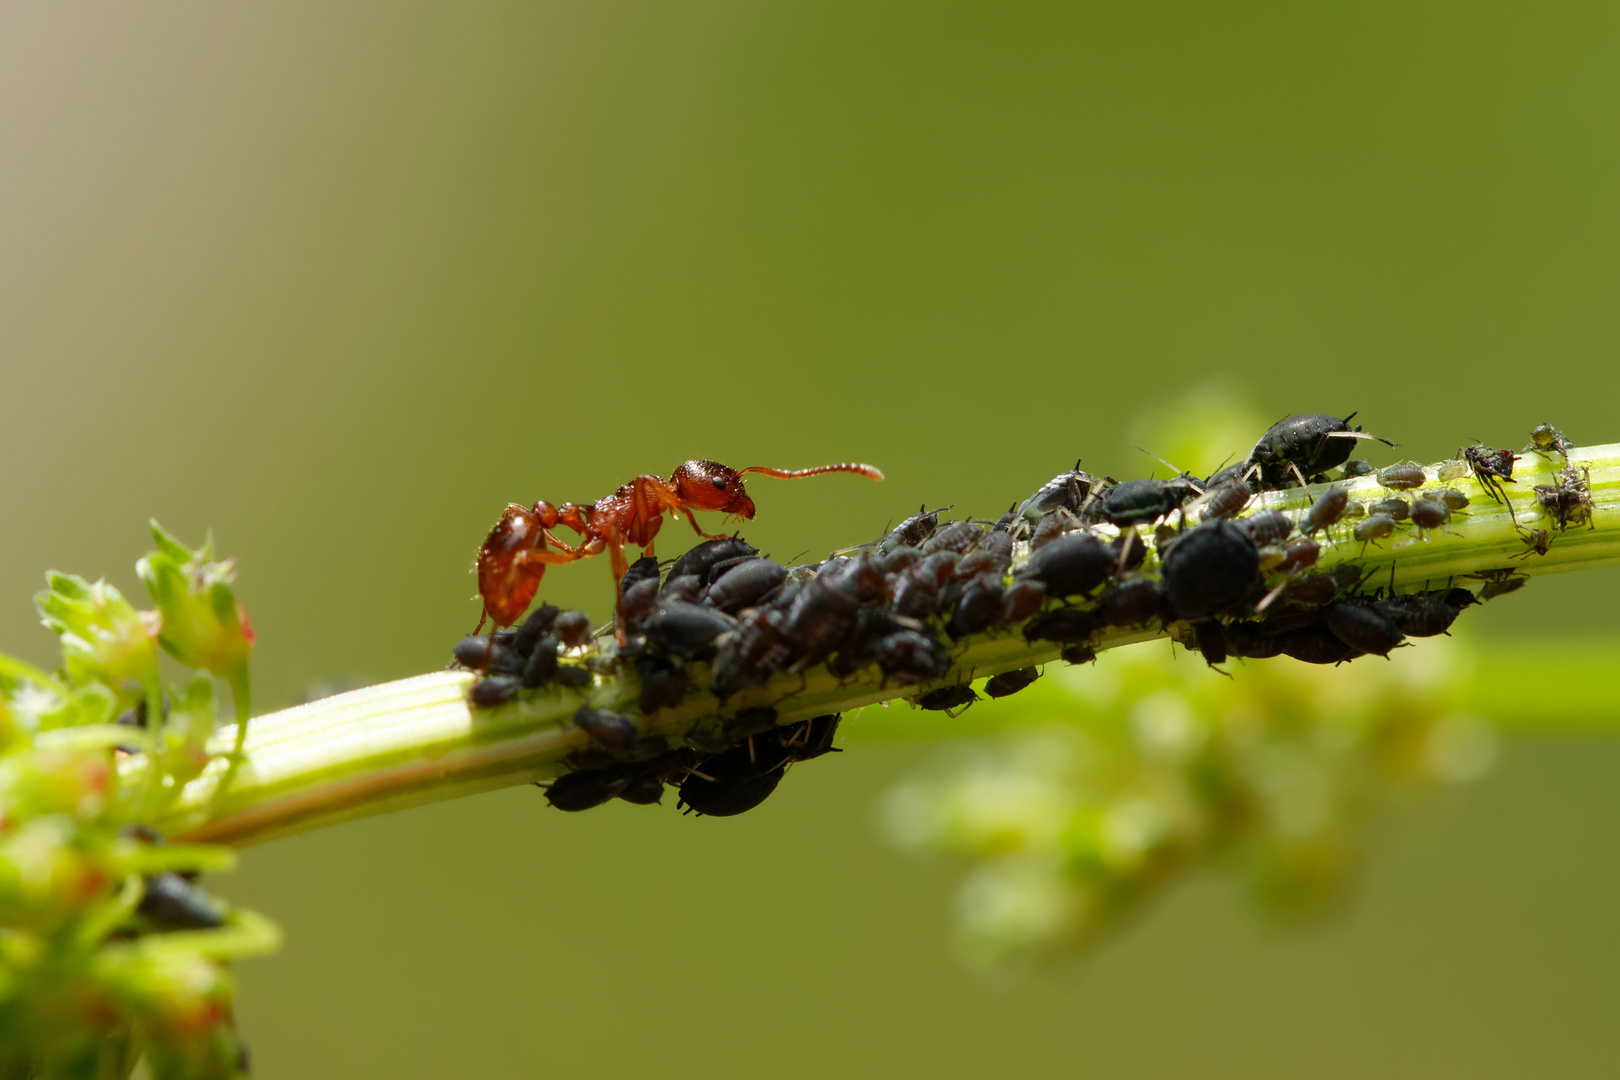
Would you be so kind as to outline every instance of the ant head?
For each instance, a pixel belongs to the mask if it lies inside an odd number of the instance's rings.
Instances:
[[[745,519],[752,519],[756,513],[754,503],[746,494],[741,476],[736,470],[712,461],[695,460],[684,463],[676,469],[671,478],[671,483],[682,503],[692,509],[715,511],[737,515]]]

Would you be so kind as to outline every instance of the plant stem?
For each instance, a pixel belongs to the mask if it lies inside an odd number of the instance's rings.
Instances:
[[[189,840],[248,844],[360,817],[561,775],[566,755],[589,745],[589,737],[570,720],[581,703],[638,716],[636,679],[615,669],[582,691],[551,688],[495,709],[472,709],[467,699],[473,672],[445,671],[375,686],[257,718],[248,725],[237,775],[221,790],[221,778],[230,766],[221,758],[184,790],[158,825]],[[1520,462],[1519,483],[1508,487],[1516,515],[1491,499],[1471,476],[1438,482],[1439,466],[1429,468],[1430,488],[1449,486],[1468,494],[1472,504],[1445,529],[1420,540],[1409,526],[1377,547],[1352,540],[1349,519],[1324,541],[1320,568],[1347,561],[1363,569],[1369,583],[1405,590],[1441,587],[1453,579],[1504,570],[1531,576],[1620,563],[1620,443],[1575,450],[1570,462],[1589,469],[1595,528],[1571,528],[1561,534],[1537,504],[1531,486],[1551,483],[1563,460],[1530,454]],[[678,738],[706,719],[749,706],[772,706],[784,724],[897,698],[913,698],[927,690],[1056,660],[1061,647],[1048,642],[1026,642],[1015,630],[1000,630],[957,643],[954,666],[944,679],[930,685],[888,685],[874,667],[842,681],[820,667],[801,675],[779,674],[763,687],[741,692],[723,706],[705,690],[693,690],[681,705],[640,719],[647,733]],[[1302,510],[1325,486],[1262,494],[1248,509]],[[1176,624],[1167,629],[1108,630],[1094,646],[1098,651],[1179,632]],[[1392,494],[1369,477],[1343,483],[1354,499],[1375,499]],[[1552,533],[1551,547],[1540,556],[1526,545],[1530,527]],[[219,732],[214,749],[225,755],[238,744],[235,724]],[[708,686],[705,666],[692,665],[693,686]]]

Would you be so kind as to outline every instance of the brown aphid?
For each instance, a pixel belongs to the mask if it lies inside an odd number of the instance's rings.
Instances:
[[[1348,494],[1343,488],[1331,488],[1317,499],[1306,512],[1299,525],[1300,532],[1308,537],[1313,535],[1318,531],[1334,524],[1344,516],[1350,502]]]
[[[1421,530],[1440,528],[1450,521],[1451,509],[1443,502],[1436,499],[1420,498],[1411,505],[1410,515],[1413,523]]]
[[[1415,462],[1408,461],[1398,463],[1381,470],[1377,473],[1377,480],[1384,487],[1399,490],[1413,489],[1421,486],[1428,480],[1423,468]]]
[[[1301,536],[1290,541],[1284,546],[1285,557],[1279,569],[1288,572],[1303,570],[1315,564],[1320,556],[1320,545],[1313,539]]]
[[[1368,510],[1374,514],[1383,514],[1387,515],[1396,521],[1406,520],[1410,515],[1410,504],[1404,499],[1396,497],[1389,497],[1368,505]]]
[[[1465,494],[1452,488],[1444,488],[1431,493],[1432,497],[1444,502],[1448,509],[1454,512],[1462,510],[1469,506],[1470,501]]]
[[[1363,543],[1363,552],[1367,544],[1389,536],[1393,533],[1396,523],[1394,518],[1386,514],[1376,513],[1370,515],[1356,527],[1353,534],[1355,539]]]
[[[1331,574],[1314,574],[1296,580],[1287,586],[1286,593],[1289,602],[1310,606],[1320,606],[1334,601],[1340,587]]]

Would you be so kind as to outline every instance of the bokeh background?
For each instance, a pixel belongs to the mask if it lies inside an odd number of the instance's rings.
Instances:
[[[385,680],[435,668],[476,617],[470,555],[506,500],[586,500],[689,457],[789,466],[867,459],[890,480],[755,481],[754,542],[782,557],[859,542],[924,501],[990,516],[1082,455],[1093,471],[1142,476],[1152,466],[1126,443],[1165,434],[1152,414],[1195,399],[1213,430],[1303,411],[1349,412],[1427,461],[1475,437],[1513,447],[1545,419],[1586,443],[1619,440],[1620,10],[1609,4],[1075,4],[393,3],[0,5],[0,646],[41,663],[55,652],[29,607],[46,566],[106,577],[130,590],[149,514],[193,542],[209,527],[243,566],[239,588],[259,631],[257,708],[295,702],[314,681]],[[1515,738],[1488,783],[1433,799],[1379,828],[1355,902],[1318,927],[1278,933],[1218,878],[1194,880],[1081,965],[1009,989],[954,967],[944,946],[952,869],[897,857],[878,836],[877,801],[927,748],[859,740],[842,756],[803,770],[756,814],[712,821],[619,804],[578,817],[550,813],[532,788],[428,808],[254,849],[218,890],[281,921],[288,948],[241,967],[243,1021],[263,1077],[984,1075],[1435,1076],[1591,1075],[1615,1055],[1620,744]],[[1476,638],[1614,632],[1620,573],[1548,578],[1465,619]],[[608,568],[590,563],[548,575],[545,596],[607,614]],[[673,524],[661,555],[688,543]]]

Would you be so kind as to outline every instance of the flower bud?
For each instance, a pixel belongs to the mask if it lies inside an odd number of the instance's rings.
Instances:
[[[137,570],[161,616],[160,643],[169,654],[188,666],[203,668],[227,680],[239,697],[245,694],[247,682],[247,658],[255,638],[245,611],[235,600],[231,585],[235,573],[233,560],[212,561],[212,540],[199,551],[188,550],[153,521],[150,526],[159,549],[137,563]]]
[[[36,605],[46,626],[58,635],[63,652],[65,672],[72,687],[100,681],[116,688],[124,679],[134,679],[149,687],[157,683],[157,654],[151,620],[143,617],[116,588],[102,580],[91,584],[80,577],[52,571],[46,574],[49,589],[36,595]]]

